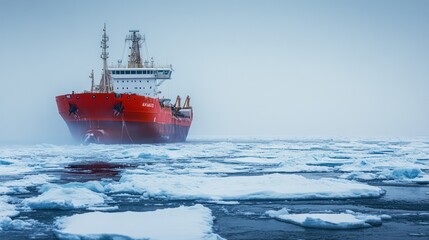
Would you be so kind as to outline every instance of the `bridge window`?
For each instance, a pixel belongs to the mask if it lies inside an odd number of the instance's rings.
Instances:
[[[142,74],[142,72],[143,71],[139,70],[135,72],[137,72],[137,74]]]
[[[130,74],[130,71],[128,70],[124,72],[126,73],[124,74]]]
[[[124,74],[126,72],[124,71],[120,71],[120,74]]]
[[[131,71],[131,74],[136,74],[136,71]]]

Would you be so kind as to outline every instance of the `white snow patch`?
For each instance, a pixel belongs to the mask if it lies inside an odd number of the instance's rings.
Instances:
[[[56,223],[58,229],[55,234],[60,238],[65,239],[79,239],[83,238],[94,239],[120,238],[143,239],[155,239],[159,240],[168,239],[184,240],[219,239],[223,239],[212,231],[213,217],[211,214],[211,210],[199,204],[188,207],[183,206],[176,208],[170,208],[147,212],[118,212],[112,213],[94,212],[74,215],[70,217],[63,217],[57,220]]]
[[[40,195],[36,197],[29,198],[24,200],[23,203],[33,209],[64,209],[85,208],[94,206],[98,206],[104,204],[106,196],[104,194],[95,192],[85,188],[79,188],[63,187],[56,185],[50,185],[50,189],[44,189],[45,191]]]
[[[308,179],[299,175],[293,175],[273,174],[257,176],[245,176],[223,177],[203,175],[181,175],[155,174],[153,175],[125,175],[121,178],[119,183],[112,183],[105,186],[106,190],[113,192],[124,192],[142,194],[147,197],[167,197],[171,199],[202,199],[225,200],[254,199],[325,199],[348,198],[371,197],[379,197],[385,193],[382,189],[364,184],[340,179],[325,178],[319,179]]]
[[[87,210],[94,211],[113,211],[119,209],[119,207],[117,206],[101,206],[97,207],[88,207]]]
[[[359,180],[368,181],[378,179],[380,179],[380,177],[379,175],[374,173],[360,172],[352,172],[350,173],[346,173],[341,175],[340,178],[351,180]],[[382,177],[381,179],[386,179],[383,177]]]
[[[226,158],[222,160],[223,162],[230,163],[244,164],[259,165],[277,165],[283,162],[278,159],[270,158],[249,157],[240,157],[238,158]]]
[[[208,203],[212,203],[222,205],[238,205],[239,203],[239,201],[225,201],[219,200],[216,200],[212,201],[208,201]]]
[[[304,227],[314,228],[329,229],[348,229],[365,228],[375,226],[380,226],[382,223],[382,219],[387,219],[387,216],[380,216],[359,214],[347,213],[313,213],[293,214],[289,214],[289,212],[283,209],[278,211],[268,211],[266,212],[269,216],[281,221],[285,221],[291,223]]]

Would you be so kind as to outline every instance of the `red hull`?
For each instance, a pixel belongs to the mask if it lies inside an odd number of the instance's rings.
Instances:
[[[189,117],[182,116],[173,111],[171,107],[162,107],[158,99],[132,94],[96,93],[82,93],[80,94],[72,94],[57,96],[56,100],[58,108],[60,114],[67,124],[73,138],[78,141],[87,141],[103,143],[146,143],[169,142],[176,142],[185,141],[192,121],[192,108]]]

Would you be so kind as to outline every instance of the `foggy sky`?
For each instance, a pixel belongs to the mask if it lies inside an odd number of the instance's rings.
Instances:
[[[429,136],[429,1],[196,1],[2,1],[0,3],[0,65],[2,90],[0,96],[0,141],[63,143],[71,139],[66,125],[57,112],[55,96],[90,89],[89,73],[93,68],[99,80],[102,65],[100,43],[103,24],[107,23],[107,32],[110,37],[109,63],[114,63],[122,57],[125,36],[130,29],[138,29],[145,34],[150,55],[160,64],[173,64],[173,80],[163,83],[161,95],[174,99],[178,93],[183,97],[190,94],[195,116],[189,136],[259,136],[300,137],[305,136],[380,137]]]

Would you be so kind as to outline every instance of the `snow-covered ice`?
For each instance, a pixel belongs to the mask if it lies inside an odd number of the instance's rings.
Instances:
[[[349,198],[370,197],[379,197],[384,193],[382,189],[364,184],[351,181],[331,178],[317,179],[308,179],[300,175],[284,174],[272,174],[256,176],[240,176],[224,177],[201,175],[185,175],[156,174],[152,175],[125,175],[120,179],[119,183],[112,183],[106,186],[107,190],[113,192],[125,192],[142,194],[147,197],[178,199],[202,199],[225,200],[256,199],[324,199]]]
[[[78,214],[68,217],[64,217],[57,220],[56,224],[58,228],[56,235],[62,239],[123,239],[144,239],[171,240],[169,239],[184,240],[210,240],[223,239],[212,231],[213,221],[211,210],[199,204],[196,205],[187,207],[183,206],[176,208],[170,208],[147,212],[116,212],[112,213],[94,212]]]
[[[20,230],[31,227],[32,225],[35,221],[33,220],[26,221],[20,220],[15,220],[11,218],[19,215],[19,211],[17,211],[15,206],[12,204],[8,203],[9,201],[9,197],[5,196],[0,196],[0,231],[5,230],[13,229],[14,230]]]
[[[10,193],[14,193],[18,192],[23,193],[27,192],[26,188],[30,187],[45,184],[55,179],[55,177],[44,174],[39,174],[35,175],[27,175],[20,179],[15,180],[7,181],[0,183],[0,194]]]
[[[85,208],[89,207],[98,206],[104,204],[106,196],[104,194],[95,192],[90,190],[86,188],[72,187],[66,187],[55,185],[49,185],[49,188],[44,188],[44,192],[40,195],[35,197],[29,198],[24,200],[23,203],[33,209],[64,209]]]
[[[331,229],[349,229],[364,228],[376,226],[381,226],[383,218],[387,219],[387,216],[381,216],[351,213],[310,213],[290,214],[288,210],[282,209],[278,211],[271,210],[266,212],[269,216],[281,221],[292,223],[304,227],[314,228]]]
[[[19,213],[20,212],[16,211],[16,207],[8,202],[9,201],[9,197],[5,196],[0,196],[0,220],[1,218],[12,217],[18,215]]]

